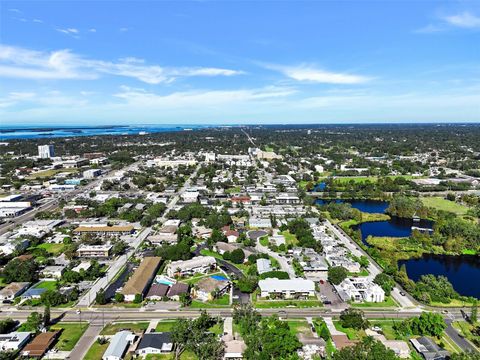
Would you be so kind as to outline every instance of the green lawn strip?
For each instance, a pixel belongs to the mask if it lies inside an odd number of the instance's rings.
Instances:
[[[434,307],[453,307],[451,308],[460,307],[469,307],[473,306],[473,303],[468,301],[464,301],[459,299],[454,299],[449,302],[451,303],[432,302],[429,304],[427,305]]]
[[[468,212],[469,208],[466,206],[457,203],[453,201],[448,200],[441,197],[423,197],[421,200],[424,205],[428,207],[434,208],[438,210],[441,210],[454,213],[458,215],[464,215]]]
[[[350,304],[354,307],[368,308],[372,308],[379,307],[377,308],[388,307],[397,307],[398,305],[391,296],[386,296],[384,302],[367,302],[357,303],[353,302]]]
[[[191,306],[190,304],[190,308],[209,308],[224,307],[228,307],[229,305],[229,294],[225,294],[221,297],[207,302],[197,301],[199,300],[193,300]]]
[[[50,327],[50,330],[62,330],[58,341],[55,346],[58,350],[63,351],[71,351],[79,340],[88,327],[88,323],[64,323],[60,322]]]
[[[381,328],[384,335],[388,340],[405,340],[401,335],[400,337],[394,328],[395,324],[399,324],[403,321],[399,319],[374,319],[370,320],[369,319],[370,327],[374,327],[377,326]]]
[[[285,322],[287,322],[290,328],[291,332],[295,335],[299,334],[303,334],[310,337],[313,337],[312,330],[311,332],[310,326],[306,320],[288,320]]]
[[[348,275],[350,277],[364,277],[369,275],[368,269],[362,268],[360,272],[358,273],[349,272]]]
[[[202,249],[200,252],[201,255],[207,256],[211,256],[218,259],[223,259],[222,255],[216,252],[206,249]]]
[[[133,332],[141,332],[147,329],[149,324],[149,322],[118,322],[116,323],[112,323],[105,326],[102,330],[100,334],[103,335],[113,335],[122,330],[123,329],[127,329]]]
[[[175,359],[175,355],[173,354],[149,354],[144,358],[147,360],[173,360]],[[195,360],[197,359],[195,355],[192,352],[188,351],[184,351],[179,358],[181,360]]]
[[[264,308],[264,309],[273,308],[293,307],[302,308],[319,307],[323,307],[323,302],[316,300],[258,300],[254,302],[254,306],[259,309]]]
[[[269,243],[269,240],[267,235],[262,237],[259,240],[260,244],[263,246],[268,247]]]
[[[101,360],[103,355],[108,347],[110,343],[103,344],[99,344],[96,340],[84,356],[84,360]]]
[[[480,340],[477,336],[472,333],[473,328],[474,329],[474,325],[471,324],[465,321],[453,321],[452,325],[462,336],[470,341],[477,349],[478,350],[480,350],[478,345],[480,345]],[[478,322],[477,324],[475,326],[478,326]]]
[[[439,345],[443,347],[451,353],[459,353],[463,352],[461,348],[447,335],[445,334],[443,334],[440,340],[442,342]]]
[[[34,287],[36,288],[40,288],[50,290],[54,290],[58,289],[56,287],[57,282],[55,281],[42,281],[36,286]]]
[[[163,321],[159,321],[155,329],[156,332],[170,332],[175,324],[176,324],[176,320],[161,320]]]
[[[219,271],[220,272],[216,272],[205,274],[196,275],[185,279],[180,278],[179,281],[189,283],[187,284],[193,285],[200,281],[201,279],[215,275],[220,275],[224,276],[224,274],[223,273]]]
[[[235,186],[237,187],[233,187],[225,190],[225,193],[228,194],[239,193],[241,191],[241,187],[239,186]]]
[[[341,325],[340,321],[334,320],[333,322],[336,329],[346,334],[349,340],[359,340],[364,337],[366,336],[365,331],[363,330],[358,330],[351,328],[345,328]]]

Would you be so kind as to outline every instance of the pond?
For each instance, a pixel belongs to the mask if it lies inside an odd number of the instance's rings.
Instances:
[[[362,223],[352,228],[355,230],[360,229],[362,236],[362,241],[365,245],[369,246],[366,240],[369,235],[379,237],[407,237],[411,235],[412,231],[412,226],[427,229],[432,229],[433,225],[432,221],[425,220],[415,221],[411,219],[392,217],[389,221],[368,222]]]
[[[327,204],[331,202],[341,203],[346,202],[350,204],[354,208],[366,213],[384,213],[388,206],[388,202],[384,201],[376,200],[349,200],[337,199],[333,200],[325,199],[317,199],[315,203],[318,205],[323,205]]]
[[[437,255],[427,254],[420,258],[399,261],[399,266],[405,264],[409,278],[416,281],[423,275],[432,274],[437,276],[441,275],[446,276],[458,293],[465,296],[473,296],[480,299],[480,286],[478,280],[480,277],[480,257],[472,255],[460,255],[456,256],[446,255]]]

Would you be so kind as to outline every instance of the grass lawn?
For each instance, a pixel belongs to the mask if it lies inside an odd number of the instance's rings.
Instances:
[[[43,281],[39,283],[35,288],[44,288],[48,290],[56,290],[56,286],[57,282],[55,281]]]
[[[171,331],[172,327],[176,324],[176,321],[174,320],[161,320],[163,321],[159,321],[155,329],[156,332],[167,332]]]
[[[84,356],[84,360],[101,360],[104,353],[110,344],[108,343],[102,345],[95,341],[88,351]]]
[[[278,308],[290,307],[303,308],[319,307],[323,307],[323,302],[316,300],[258,300],[254,302],[254,307],[259,309]]]
[[[453,201],[448,200],[441,197],[425,197],[421,199],[424,205],[428,207],[434,208],[438,210],[441,210],[454,213],[458,215],[465,215],[469,209],[468,207],[457,203]]]
[[[42,248],[46,250],[49,253],[53,255],[58,255],[62,252],[64,248],[64,244],[62,243],[58,244],[52,243],[45,243],[38,245],[37,248]]]
[[[351,181],[352,180],[356,183],[362,183],[367,181],[367,180],[371,182],[378,182],[376,181],[380,178],[378,176],[336,176],[335,175],[334,180],[343,183],[347,183]],[[382,176],[381,178],[390,178],[393,180],[396,178],[405,178],[406,180],[410,180],[414,177],[413,176],[407,175],[393,175],[389,176]]]
[[[372,327],[377,326],[381,328],[384,335],[388,340],[407,340],[400,337],[397,333],[393,328],[395,324],[398,324],[402,322],[402,320],[392,319],[376,319],[374,320],[369,320],[371,328]]]
[[[453,299],[450,303],[445,304],[445,303],[436,302],[432,302],[428,305],[435,307],[469,307],[473,306],[473,303],[464,301],[457,299]]]
[[[64,172],[74,173],[78,172],[78,169],[72,168],[64,168],[60,169],[53,169],[41,171],[31,175],[26,178],[28,179],[47,178],[55,175],[59,173]]]
[[[187,283],[191,285],[193,285],[200,281],[201,279],[214,275],[219,275],[223,276],[225,275],[221,272],[212,272],[214,273],[202,274],[196,275],[185,279],[181,278],[178,280],[181,282]]]
[[[216,324],[209,329],[209,331],[217,335],[223,334],[223,329],[224,329],[223,325],[223,321],[220,321],[220,322]]]
[[[202,249],[200,252],[201,255],[207,256],[211,256],[218,259],[223,259],[222,255],[216,252],[206,249]]]
[[[358,330],[350,328],[344,328],[338,320],[334,320],[333,322],[336,329],[346,334],[349,340],[359,340],[366,336],[365,331],[363,330]]]
[[[174,360],[175,358],[174,354],[150,354],[145,357],[146,360]],[[197,359],[195,355],[192,352],[188,351],[184,351],[179,358],[181,360],[195,360]]]
[[[354,303],[350,304],[354,307],[372,308],[379,307],[377,308],[384,307],[397,307],[398,305],[393,299],[391,296],[386,296],[384,302],[370,302]]]
[[[354,273],[350,272],[348,274],[349,277],[364,277],[369,275],[369,273],[367,269],[363,268],[360,269],[362,270],[358,273]]]
[[[224,307],[229,306],[229,294],[226,294],[221,297],[213,300],[212,301],[204,302],[196,300],[193,300],[191,306],[190,304],[190,308],[209,308]]]
[[[83,324],[75,323],[64,323],[60,322],[50,327],[50,330],[58,330],[62,329],[62,331],[58,341],[55,346],[58,350],[63,351],[71,351],[79,340],[88,327],[88,323],[81,323]]]
[[[290,328],[291,332],[295,335],[299,334],[303,334],[309,337],[313,337],[313,334],[311,330],[310,326],[306,320],[288,320],[287,322]]]
[[[286,246],[287,245],[291,244],[294,245],[294,246],[298,244],[298,241],[295,234],[292,234],[288,231],[290,230],[286,230],[279,233],[285,237]]]
[[[233,187],[225,190],[225,193],[228,194],[239,193],[241,191],[241,187],[239,186],[235,186],[237,187]]]
[[[268,247],[269,243],[269,241],[268,236],[264,236],[260,238],[259,241],[262,246]]]
[[[115,334],[119,331],[123,329],[127,329],[133,332],[141,332],[147,329],[149,324],[149,322],[134,322],[136,323],[129,322],[125,322],[123,323],[115,323],[107,324],[102,330],[100,334],[103,335],[113,335]]]

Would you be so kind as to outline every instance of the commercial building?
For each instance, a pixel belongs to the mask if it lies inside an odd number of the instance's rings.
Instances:
[[[264,280],[260,280],[258,284],[261,292],[261,297],[278,297],[287,299],[296,298],[307,298],[315,295],[315,285],[313,281],[299,278],[291,279],[283,279],[269,278]]]
[[[127,282],[121,291],[124,296],[126,301],[132,301],[135,299],[135,295],[139,293],[142,297],[147,293],[148,288],[156,274],[161,262],[161,257],[146,257],[141,263],[134,273]]]
[[[41,158],[51,158],[55,156],[54,149],[54,145],[39,145],[38,148],[38,157]]]
[[[76,234],[86,234],[86,233],[98,235],[128,235],[133,233],[134,229],[133,225],[111,226],[100,224],[101,225],[80,226],[72,231]]]
[[[17,351],[23,348],[31,338],[32,333],[28,332],[13,332],[6,334],[0,334],[0,352],[7,351]]]
[[[369,279],[365,277],[353,277],[351,278],[347,278],[342,282],[338,285],[334,285],[335,288],[340,297],[343,301],[366,302],[383,302],[385,299],[385,293],[383,289],[378,285],[374,283]]]
[[[109,345],[106,350],[102,357],[102,360],[122,360],[130,344],[134,342],[136,338],[135,334],[129,331],[120,331],[115,334],[112,338]]]
[[[83,177],[86,179],[92,179],[97,177],[101,175],[101,170],[99,169],[90,169],[83,172]]]
[[[216,259],[211,256],[199,256],[192,259],[183,261],[184,260],[175,261],[171,262],[167,267],[167,275],[172,277],[176,275],[184,276],[187,275],[191,275],[197,273],[206,273],[210,270],[216,268]]]
[[[96,258],[106,258],[110,256],[110,252],[113,246],[111,245],[87,245],[83,244],[78,248],[77,253],[79,257]]]

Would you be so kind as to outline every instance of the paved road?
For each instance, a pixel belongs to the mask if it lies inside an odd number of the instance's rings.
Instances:
[[[477,352],[477,350],[469,341],[462,337],[452,325],[453,320],[449,319],[444,319],[447,324],[447,328],[446,328],[445,332],[455,343],[458,346],[464,351]]]
[[[277,260],[280,266],[283,271],[288,273],[291,279],[293,279],[297,278],[293,266],[289,264],[286,258],[282,256],[275,252],[271,251],[268,247],[261,245],[259,240],[257,240],[256,247],[257,251],[268,254],[268,255]]]
[[[102,324],[90,324],[90,325],[72,350],[68,359],[75,360],[82,360],[90,348],[96,340],[97,337],[100,333],[103,327]]]

